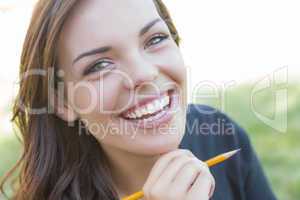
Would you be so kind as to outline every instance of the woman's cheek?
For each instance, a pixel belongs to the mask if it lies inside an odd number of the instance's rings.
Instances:
[[[97,94],[97,108],[94,110],[103,114],[112,114],[115,110],[117,106],[120,93],[121,93],[122,85],[120,84],[122,84],[120,79],[116,78],[114,74],[110,74],[106,79],[99,81],[95,81],[95,86]]]
[[[186,80],[186,67],[184,63],[182,55],[179,49],[175,44],[171,45],[167,48],[166,48],[160,52],[158,52],[156,56],[157,56],[158,63],[157,63],[160,67],[162,71],[163,71],[178,83],[184,83]]]
[[[92,110],[93,104],[95,104],[95,93],[94,89],[91,84],[87,84],[83,82],[79,82],[75,84],[68,87],[68,99],[72,106],[75,111],[80,114],[84,114],[91,110]]]
[[[102,81],[101,79],[90,81],[81,82],[76,85],[69,88],[69,99],[73,102],[71,102],[74,108],[80,114],[85,114],[83,115],[91,114],[95,114],[99,113],[108,114],[113,111],[117,102],[119,91],[121,87],[118,80],[111,77],[106,77]]]

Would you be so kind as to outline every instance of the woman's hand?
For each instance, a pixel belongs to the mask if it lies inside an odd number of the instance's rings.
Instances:
[[[215,181],[209,170],[208,165],[197,158],[188,150],[179,149],[167,153],[160,157],[152,168],[150,173],[143,187],[144,196],[145,200],[208,200],[212,195],[214,191],[215,187]]]

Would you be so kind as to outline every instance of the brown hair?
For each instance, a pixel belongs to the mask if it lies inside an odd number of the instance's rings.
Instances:
[[[29,76],[25,79],[21,79],[25,74],[32,70],[45,70],[48,74],[50,68],[55,68],[58,38],[65,20],[78,0],[40,0],[35,6],[25,40],[23,46],[19,73],[20,79],[20,85],[18,93],[13,106],[13,116],[11,120],[17,127],[22,138],[23,150],[21,157],[14,167],[6,174],[1,183],[1,193],[5,195],[4,185],[8,180],[12,180],[12,186],[14,189],[14,193],[12,197],[7,197],[16,200],[62,200],[73,199],[80,200],[84,199],[89,200],[94,200],[105,199],[109,200],[118,199],[118,195],[112,185],[112,182],[105,155],[96,139],[88,134],[78,134],[80,120],[75,121],[74,126],[69,126],[67,122],[58,117],[54,114],[46,112],[42,114],[34,114],[30,113],[31,110],[39,108],[47,107],[49,99],[48,88],[50,84],[48,79],[43,76]],[[175,41],[179,46],[179,39],[178,34],[166,7],[161,0],[153,0],[161,17],[164,19]],[[57,78],[53,80],[57,84]]]

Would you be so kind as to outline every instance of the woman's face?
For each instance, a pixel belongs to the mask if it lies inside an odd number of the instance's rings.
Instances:
[[[64,73],[65,91],[67,91],[67,102],[70,108],[83,123],[92,135],[100,142],[104,149],[111,150],[120,150],[136,154],[153,155],[169,151],[177,148],[182,138],[185,126],[186,98],[186,69],[179,49],[172,37],[167,25],[161,18],[152,0],[129,0],[125,1],[115,0],[85,0],[78,3],[66,21],[60,36],[59,45],[59,67]],[[128,109],[135,105],[137,109]],[[71,120],[68,116],[64,120]],[[171,89],[173,93],[168,93]]]

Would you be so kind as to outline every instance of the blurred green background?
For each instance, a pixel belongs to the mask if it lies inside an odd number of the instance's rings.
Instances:
[[[300,139],[300,105],[298,101],[300,97],[299,83],[294,82],[289,84],[288,89],[288,127],[286,133],[281,133],[275,130],[256,118],[250,106],[250,95],[253,88],[253,84],[245,84],[232,88],[226,92],[225,105],[225,112],[242,126],[248,132],[251,139],[265,170],[266,174],[269,179],[273,189],[280,200],[300,200],[300,171],[299,166],[300,162],[300,147],[299,143]],[[20,145],[13,134],[0,134],[0,177],[15,163],[19,155],[20,149]],[[271,91],[266,91],[259,95],[255,99],[255,104],[260,108],[260,112],[267,113],[271,113],[272,106],[266,106],[273,103],[273,95]],[[211,105],[220,109],[220,101],[199,98],[196,103],[203,103]],[[8,108],[5,112],[9,112]]]

